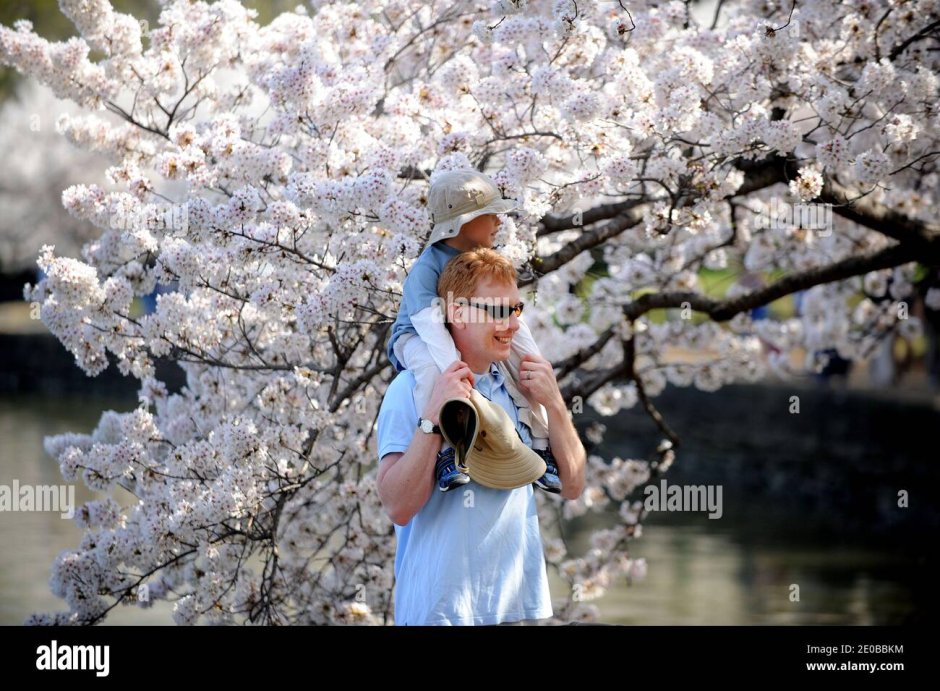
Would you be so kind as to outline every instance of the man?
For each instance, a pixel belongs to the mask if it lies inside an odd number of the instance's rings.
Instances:
[[[389,386],[378,416],[378,494],[393,523],[397,534],[395,616],[397,625],[489,625],[548,618],[552,612],[533,487],[529,485],[512,490],[497,490],[471,482],[451,493],[434,492],[434,469],[443,438],[437,429],[440,406],[451,397],[470,397],[471,386],[504,409],[516,425],[523,442],[531,445],[531,434],[520,420],[497,363],[509,358],[511,339],[519,327],[518,312],[513,311],[507,319],[496,320],[486,305],[519,305],[516,270],[495,250],[480,248],[461,253],[447,264],[438,283],[438,294],[446,299],[447,324],[462,359],[440,374],[425,410],[416,411],[412,392],[416,382],[410,371],[402,371]],[[548,414],[549,444],[559,470],[564,499],[577,499],[583,490],[586,455],[560,393],[551,363],[531,354],[520,365],[520,385],[526,395],[544,406]]]

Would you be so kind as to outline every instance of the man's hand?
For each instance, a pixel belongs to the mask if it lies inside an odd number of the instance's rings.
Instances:
[[[519,389],[530,399],[544,406],[548,415],[549,445],[556,459],[562,484],[562,497],[569,500],[577,499],[583,491],[585,479],[586,453],[561,395],[551,363],[539,356],[525,355],[520,362],[519,375]]]
[[[443,404],[448,400],[454,398],[470,398],[472,388],[474,381],[474,375],[467,363],[460,361],[454,361],[441,375],[436,382],[431,394],[427,407],[422,416],[436,425],[440,423],[438,415]]]
[[[548,408],[560,403],[564,407],[563,401],[554,371],[550,362],[541,356],[525,354],[520,362],[519,373],[519,387],[526,396]]]

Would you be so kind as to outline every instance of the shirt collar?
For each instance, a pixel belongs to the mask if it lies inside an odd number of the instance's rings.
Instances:
[[[483,373],[482,377],[488,375],[492,377],[494,386],[499,387],[503,382],[503,376],[498,366],[495,362],[492,362],[487,372]]]
[[[450,256],[457,256],[462,252],[458,249],[454,248],[442,241],[439,241],[432,246],[432,247],[438,251],[442,252]]]

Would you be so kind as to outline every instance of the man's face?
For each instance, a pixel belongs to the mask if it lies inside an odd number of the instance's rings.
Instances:
[[[473,219],[461,227],[460,234],[472,247],[486,247],[491,248],[494,243],[497,231],[499,227],[499,220],[497,214],[484,214]]]
[[[491,362],[501,361],[509,358],[512,338],[519,329],[518,317],[514,312],[506,319],[497,320],[486,310],[466,304],[462,304],[457,315],[462,327],[455,332],[455,340],[460,342],[456,345],[463,355],[471,354]],[[519,292],[516,284],[495,282],[491,279],[479,281],[469,302],[475,302],[485,305],[517,305],[520,301]]]

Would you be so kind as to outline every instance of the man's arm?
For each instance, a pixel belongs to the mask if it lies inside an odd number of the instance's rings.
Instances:
[[[418,513],[428,500],[434,487],[434,466],[444,438],[438,434],[427,434],[417,430],[417,419],[414,419],[415,432],[405,452],[386,453],[381,459],[377,476],[378,493],[384,509],[395,524],[404,526]],[[428,404],[422,416],[432,421],[435,425],[439,424],[438,413],[443,403],[451,398],[462,397],[469,398],[473,373],[465,363],[458,361],[449,366],[437,381]]]
[[[548,416],[549,444],[558,466],[560,479],[562,483],[562,496],[566,499],[573,500],[579,498],[583,490],[585,481],[586,452],[574,426],[567,408],[560,394],[557,403],[549,406],[545,406]]]
[[[551,363],[542,357],[529,354],[524,356],[520,364],[519,386],[522,391],[544,406],[548,416],[549,444],[558,466],[562,489],[561,495],[566,499],[573,500],[579,498],[583,490],[585,481],[586,452],[574,426],[559,389]]]
[[[395,525],[405,526],[424,505],[433,491],[434,479],[433,468],[442,443],[442,437],[436,434],[427,434],[417,431],[405,454],[399,452],[386,454],[381,460],[378,472],[379,495],[386,512]]]

